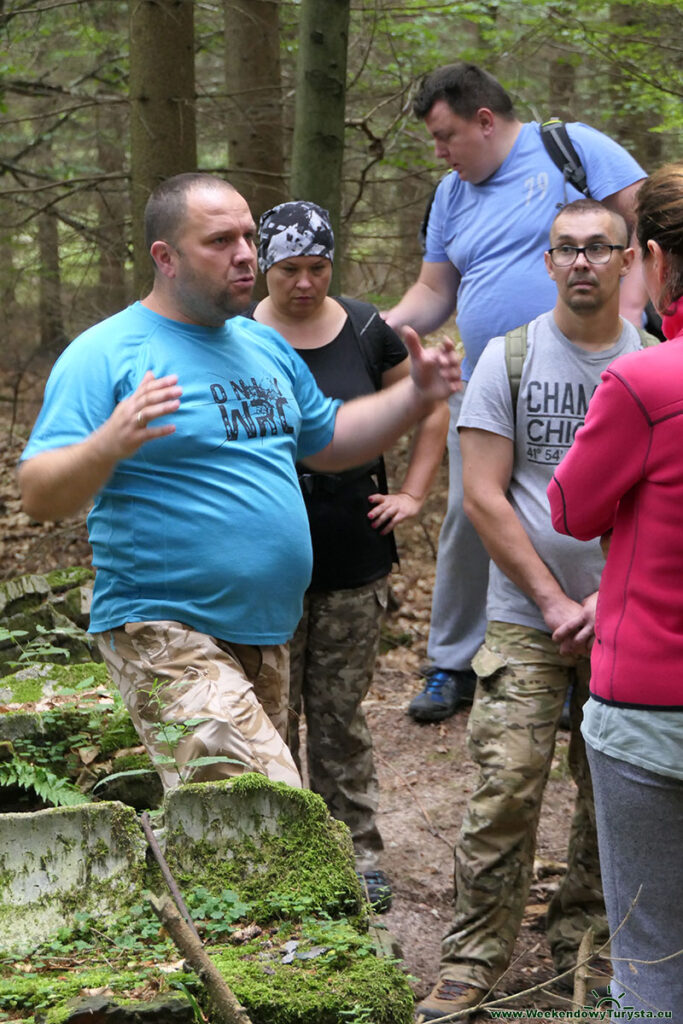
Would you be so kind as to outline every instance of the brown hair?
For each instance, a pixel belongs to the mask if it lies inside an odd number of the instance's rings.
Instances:
[[[512,120],[515,116],[511,98],[498,81],[489,73],[474,64],[460,61],[441,67],[423,77],[413,102],[413,111],[416,117],[424,119],[436,101],[444,100],[455,114],[467,120],[473,119],[480,108],[485,107],[507,120]]]
[[[187,207],[187,194],[195,188],[202,187],[235,191],[229,182],[204,172],[186,172],[171,177],[161,182],[150,195],[145,208],[144,219],[145,245],[149,250],[154,241],[161,240],[174,244],[184,219]]]
[[[620,241],[628,247],[629,239],[629,233],[625,219],[617,212],[611,210],[601,202],[591,198],[581,198],[564,205],[556,214],[551,224],[550,233],[551,237],[557,220],[565,214],[580,214],[605,213],[609,215],[615,230],[620,237]]]
[[[662,293],[658,298],[656,304],[660,312],[683,295],[683,162],[663,166],[644,181],[638,192],[636,213],[637,217],[636,234],[644,259],[650,258],[647,246],[648,240],[654,240],[660,245],[665,257],[667,271]]]

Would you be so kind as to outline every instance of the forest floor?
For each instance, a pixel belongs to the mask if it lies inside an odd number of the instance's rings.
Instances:
[[[379,823],[386,845],[384,866],[391,879],[395,893],[392,908],[381,918],[399,941],[416,998],[428,992],[437,979],[440,940],[451,918],[453,847],[476,775],[466,750],[466,709],[440,724],[417,725],[405,712],[409,701],[422,687],[418,669],[425,661],[437,541],[446,502],[447,470],[445,456],[439,474],[419,521],[402,524],[397,532],[402,564],[392,577],[392,590],[399,608],[391,613],[385,628],[385,645],[366,706],[375,745],[381,792]],[[562,871],[575,789],[567,770],[567,733],[560,732],[538,834],[537,870],[511,968],[496,991],[510,995],[533,987],[552,978],[552,964],[543,926],[547,904]],[[15,477],[15,466],[28,432],[20,425],[10,439],[6,423],[0,422],[0,435],[6,439],[0,458],[0,563],[3,577],[91,562],[83,515],[56,525],[31,523],[20,510]],[[409,448],[405,439],[396,446],[388,461],[390,477],[400,478]],[[548,1007],[548,1000],[539,992],[517,1001],[515,1007]],[[26,414],[29,423],[35,408]]]

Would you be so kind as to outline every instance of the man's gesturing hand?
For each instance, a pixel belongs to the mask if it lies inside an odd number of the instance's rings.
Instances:
[[[418,334],[413,328],[407,326],[402,329],[402,337],[411,358],[411,376],[415,386],[423,398],[429,401],[436,401],[445,399],[461,388],[461,360],[455,352],[452,340],[447,338],[436,347],[430,348],[423,347]]]
[[[96,433],[98,445],[101,451],[115,461],[129,457],[148,441],[171,434],[176,430],[173,424],[153,426],[153,421],[178,409],[182,390],[177,384],[177,375],[171,375],[156,379],[151,371],[147,371],[135,392],[117,405],[110,417]]]

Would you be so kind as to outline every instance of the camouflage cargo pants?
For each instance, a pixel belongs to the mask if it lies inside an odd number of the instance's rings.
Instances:
[[[367,870],[375,866],[382,842],[375,820],[379,794],[371,737],[361,703],[371,684],[387,600],[388,584],[385,578],[365,586],[347,590],[306,593],[304,612],[291,644],[289,745],[299,767],[299,721],[303,709],[307,727],[307,757],[310,788],[322,796],[333,816],[345,822],[351,831],[359,870]]]
[[[136,622],[96,635],[99,650],[167,790],[182,782],[215,780],[253,771],[300,788],[300,778],[285,741],[287,724],[288,684],[288,653],[285,645],[263,647],[233,644],[205,635],[175,621]]]
[[[455,923],[442,942],[441,974],[487,989],[495,983],[508,965],[520,927],[532,877],[537,830],[543,794],[553,758],[556,731],[568,687],[573,684],[569,768],[578,789],[570,834],[567,871],[549,905],[546,927],[556,969],[565,970],[575,965],[578,946],[586,929],[592,924],[599,942],[607,938],[598,856],[592,788],[583,739],[580,733],[581,709],[587,698],[591,664],[587,658],[563,658],[548,635],[532,628],[493,622],[488,626],[484,644],[472,661],[479,680],[468,726],[468,743],[471,756],[480,769],[476,789],[470,799],[455,851]]]

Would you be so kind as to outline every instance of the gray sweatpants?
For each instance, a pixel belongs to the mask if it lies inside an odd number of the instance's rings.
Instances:
[[[586,744],[594,791],[603,890],[612,940],[611,953],[614,970],[611,992],[615,1007],[649,1011],[671,1011],[670,1021],[683,1021],[683,781],[652,772],[602,753]],[[626,1019],[615,1014],[613,1021]]]
[[[457,425],[465,390],[450,397],[450,423],[448,437],[449,469],[449,485],[447,511],[440,532],[428,647],[428,655],[434,665],[446,669],[457,670],[469,668],[472,658],[483,642],[486,628],[486,596],[488,581],[489,558],[474,528],[463,511],[462,464]]]

